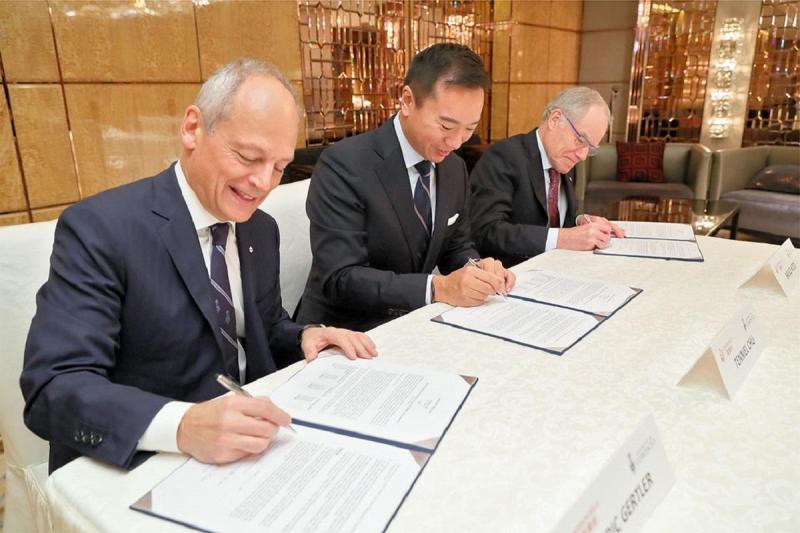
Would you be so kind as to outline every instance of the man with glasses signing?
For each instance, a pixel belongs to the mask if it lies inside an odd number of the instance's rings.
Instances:
[[[471,200],[470,216],[473,237],[480,253],[498,258],[507,267],[554,248],[584,250],[607,247],[611,236],[625,237],[621,229],[604,218],[576,213],[577,207],[572,176],[568,175],[576,164],[594,154],[609,125],[610,115],[608,107],[599,92],[585,87],[574,87],[561,92],[545,107],[541,124],[529,133],[516,135],[493,144],[480,159],[471,174]]]

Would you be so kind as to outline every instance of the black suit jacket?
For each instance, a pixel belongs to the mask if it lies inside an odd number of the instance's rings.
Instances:
[[[224,367],[209,278],[193,224],[172,167],[154,177],[101,193],[66,209],[56,227],[49,279],[37,293],[37,308],[27,340],[21,386],[26,402],[24,416],[29,429],[50,442],[50,467],[52,471],[82,454],[119,466],[130,467],[136,454],[136,444],[158,411],[170,400],[205,401],[225,392],[214,378]],[[290,321],[282,307],[279,283],[279,238],[275,220],[258,210],[248,222],[237,224],[237,240],[241,266],[246,337],[247,377],[249,382],[299,359],[297,341],[300,327]]]
[[[544,174],[541,157],[534,130],[526,134],[519,134],[494,143],[479,160],[471,174],[471,205],[470,209],[472,234],[481,255],[494,257],[501,260],[506,267],[517,264],[544,251],[547,235],[548,216]],[[564,219],[564,227],[574,227],[577,207],[572,175],[561,175],[561,185],[567,197],[567,212]]]
[[[468,197],[468,176],[463,160],[452,154],[436,165],[436,204],[433,237],[424,253],[424,231],[414,212],[413,197],[400,145],[391,119],[376,130],[341,141],[324,151],[315,167],[307,199],[313,261],[305,292],[299,308],[298,321],[302,323],[322,323],[364,331],[425,304],[427,276],[436,266],[443,275],[462,267],[470,257],[478,257],[469,236],[466,204]]]

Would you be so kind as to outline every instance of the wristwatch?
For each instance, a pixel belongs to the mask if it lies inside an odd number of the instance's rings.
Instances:
[[[302,342],[302,336],[303,334],[307,329],[321,327],[319,328],[323,328],[327,327],[323,324],[319,323],[315,323],[313,324],[309,324],[302,326],[302,328],[298,334],[297,342],[297,346],[300,347]]]

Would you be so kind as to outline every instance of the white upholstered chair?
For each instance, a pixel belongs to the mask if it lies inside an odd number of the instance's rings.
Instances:
[[[47,508],[43,494],[43,484],[47,476],[48,447],[46,442],[34,435],[23,424],[22,413],[24,404],[19,385],[19,377],[22,369],[24,348],[30,323],[35,310],[35,294],[47,278],[55,225],[55,221],[15,226],[0,227],[0,320],[0,427],[6,456],[6,500],[3,532],[10,533],[50,530]]]

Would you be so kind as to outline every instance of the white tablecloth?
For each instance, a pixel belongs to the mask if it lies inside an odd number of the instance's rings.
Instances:
[[[706,259],[703,263],[596,256],[590,253],[552,251],[519,266],[520,271],[537,267],[644,288],[644,292],[561,357],[431,322],[430,318],[448,308],[443,304],[430,305],[372,331],[383,359],[480,377],[479,382],[391,524],[389,532],[498,531],[549,531],[646,414],[653,413],[678,481],[645,526],[646,532],[799,531],[800,523],[800,290],[788,298],[762,274],[750,288],[738,288],[776,250],[777,246],[700,237],[699,242]],[[127,509],[129,505],[183,461],[179,456],[159,455],[130,473],[82,457],[57,471],[46,484],[56,531],[171,531],[183,528]],[[712,380],[677,385],[727,318],[745,302],[753,302],[770,342],[732,402]],[[297,370],[291,367],[257,382],[251,389],[261,394],[271,391]]]

